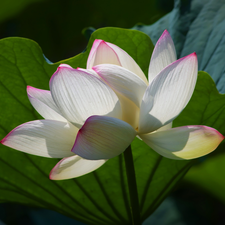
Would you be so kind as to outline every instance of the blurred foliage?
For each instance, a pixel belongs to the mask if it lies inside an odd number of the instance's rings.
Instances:
[[[221,201],[225,204],[225,176],[224,178],[225,170],[225,154],[224,152],[225,146],[224,142],[222,146],[222,149],[223,153],[219,154],[213,154],[210,158],[195,166],[189,171],[185,178],[184,182],[189,185],[192,184],[192,186],[197,186],[198,189],[206,192],[210,194],[214,197]]]
[[[1,0],[0,5],[0,22],[3,22],[11,17],[15,16],[16,15],[20,12],[27,6],[34,3],[43,1],[45,0]]]
[[[109,26],[127,28],[134,26],[134,24],[139,23],[151,24],[173,9],[173,0],[141,0],[138,2],[135,0],[107,0],[97,0],[93,1],[89,0],[42,0],[42,2],[30,4],[24,8],[24,10],[12,17],[11,9],[7,11],[11,16],[11,18],[0,22],[0,38],[12,36],[16,36],[29,38],[37,42],[42,48],[47,58],[54,62],[71,57],[83,51],[87,44],[87,41],[82,34],[82,30],[86,27],[91,26],[95,28],[99,28]],[[2,6],[7,0],[3,1],[0,1],[0,10]],[[17,3],[21,1],[13,0]]]

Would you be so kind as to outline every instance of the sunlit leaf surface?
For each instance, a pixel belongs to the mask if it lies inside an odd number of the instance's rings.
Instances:
[[[92,173],[76,179],[61,181],[53,181],[48,178],[49,173],[58,160],[34,156],[11,149],[1,145],[0,150],[0,197],[1,201],[15,202],[52,209],[88,224],[131,224],[131,220],[126,177],[124,166],[124,160],[122,155],[118,157],[111,159],[99,169]],[[0,41],[0,126],[0,138],[2,138],[11,130],[18,125],[22,123],[40,118],[31,105],[28,100],[26,92],[26,85],[30,85],[38,88],[49,89],[48,84],[50,77],[60,63],[52,64],[47,63],[39,46],[34,42],[26,39],[18,38],[8,38]],[[143,220],[153,212],[174,186],[186,172],[192,164],[192,161],[177,161],[164,158],[160,156],[138,139],[136,139],[132,144],[137,179],[138,191],[140,201],[141,215]],[[67,63],[76,68],[77,66],[85,68],[88,53],[95,38],[103,39],[119,46],[128,52],[138,63],[146,74],[153,46],[148,36],[137,31],[119,29],[105,28],[97,31],[92,35],[86,52],[62,62]]]

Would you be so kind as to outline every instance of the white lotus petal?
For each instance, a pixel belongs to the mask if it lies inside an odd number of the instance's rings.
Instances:
[[[87,63],[87,69],[92,69],[93,66],[100,64],[108,63],[110,64],[121,65],[120,62],[120,61],[114,49],[109,46],[108,43],[102,40],[96,39],[94,42],[88,58]]]
[[[62,114],[68,121],[72,122],[78,126],[82,126],[87,118],[93,115],[105,115],[114,117],[121,118],[122,113],[120,104],[118,98],[111,88],[107,86],[104,82],[97,78],[92,75],[80,70],[64,67],[60,66],[57,70],[52,77],[50,81],[50,88],[52,96],[56,104],[60,110]]]
[[[148,76],[149,83],[154,79],[156,75],[157,75],[166,67],[170,64],[176,61],[177,59],[175,47],[172,39],[170,35],[167,30],[165,30],[157,42],[155,46],[154,50],[152,54],[150,63],[149,67]]]
[[[136,135],[135,130],[127,123],[121,120],[115,118],[103,116],[90,116],[87,120],[83,126],[79,131],[74,145],[72,151],[76,154],[84,158],[92,160],[105,159],[109,159],[114,157],[122,153],[131,143]]]
[[[163,131],[164,131],[172,128],[172,122],[166,125],[161,127],[154,132]]]
[[[224,138],[218,131],[210,127],[204,126],[185,126],[183,127],[179,127],[170,129],[165,131],[157,132],[152,133],[144,135],[140,135],[141,139],[147,144],[154,150],[161,155],[168,158],[175,159],[191,159],[200,157],[210,153],[217,148],[217,147]]]
[[[64,158],[58,162],[54,168],[52,170],[49,177],[53,180],[61,180],[73,178],[81,176],[91,172],[97,169],[103,165],[107,160],[90,160],[84,159],[77,155],[75,155],[70,157]]]
[[[28,97],[31,103],[36,110],[43,118],[51,120],[54,120],[67,122],[67,120],[61,115],[60,114],[59,110],[55,104],[52,98],[51,93],[50,91],[39,89],[29,86],[27,86],[27,91]]]
[[[65,67],[73,69],[72,68],[70,65],[66,64],[60,64],[60,67]]]
[[[140,111],[139,132],[142,133],[148,133],[158,129],[163,126],[171,122],[175,119],[188,103],[193,93],[197,78],[197,58],[195,53],[194,53],[182,58],[171,64],[162,71],[160,73],[150,84],[146,90],[141,105]]]
[[[146,83],[138,76],[130,71],[120,66],[108,64],[103,64],[93,67],[93,68],[100,77],[116,92],[120,93],[133,102],[139,107],[140,107],[142,99],[142,98],[147,87]]]
[[[92,69],[87,69],[79,68],[78,66],[77,70],[83,71],[89,74],[91,74],[96,77],[100,79],[102,78]]]
[[[87,65],[87,69],[91,69],[93,67],[99,64],[112,64],[124,67],[125,68],[136,74],[147,84],[148,84],[148,82],[144,74],[141,69],[131,56],[129,54],[119,47],[111,43],[96,39],[94,42],[88,58]]]
[[[20,151],[31,154],[41,156],[53,158],[58,158],[67,157],[73,155],[71,150],[75,141],[78,130],[76,127],[71,124],[59,121],[47,120],[38,120],[34,121],[28,122],[17,127],[8,134],[1,142],[2,144]]]

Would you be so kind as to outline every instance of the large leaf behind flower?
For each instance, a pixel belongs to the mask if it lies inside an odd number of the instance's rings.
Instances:
[[[116,157],[110,160],[95,172],[78,178],[64,181],[51,181],[48,177],[50,171],[58,161],[57,159],[50,159],[34,156],[17,151],[1,145],[0,150],[0,201],[15,202],[52,209],[71,217],[89,224],[107,225],[114,224],[131,224],[131,218],[129,208],[129,202],[126,177],[123,156]],[[26,84],[39,88],[48,89],[48,84],[50,77],[56,69],[59,64],[48,64],[45,60],[39,46],[34,42],[26,39],[16,38],[9,38],[0,41],[0,138],[2,138],[11,130],[18,125],[22,123],[40,118],[30,104],[26,94]],[[166,159],[160,156],[138,139],[135,139],[132,144],[136,173],[142,220],[148,217],[161,202],[190,167],[192,163],[191,161],[179,161]],[[153,46],[149,38],[144,34],[136,31],[108,28],[97,30],[92,36],[86,52],[62,62],[75,67],[79,66],[85,68],[88,53],[95,38],[103,39],[118,45],[129,53],[138,63],[146,74]],[[212,110],[213,106],[206,109]]]
[[[169,31],[175,44],[177,52],[178,58],[185,56],[193,52],[197,53],[199,64],[199,69],[208,72],[216,83],[219,92],[225,93],[225,61],[224,57],[225,47],[225,0],[175,0],[174,9],[165,16],[152,25],[144,26],[135,26],[134,28],[146,33],[150,36],[154,44],[155,44],[162,33],[166,29]]]

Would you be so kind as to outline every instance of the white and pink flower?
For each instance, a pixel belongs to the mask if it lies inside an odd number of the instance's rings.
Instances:
[[[197,56],[193,53],[176,61],[176,51],[172,40],[168,32],[164,31],[156,45],[151,58],[148,76],[148,81],[139,66],[124,50],[113,44],[100,40],[95,40],[87,62],[87,69],[74,69],[64,64],[60,65],[50,80],[50,91],[38,89],[28,86],[27,91],[30,102],[44,120],[37,120],[22,124],[10,132],[0,143],[23,152],[45,157],[56,158],[63,158],[51,171],[50,178],[56,180],[73,178],[83,175],[97,169],[109,159],[122,153],[131,143],[136,135],[140,138],[154,150],[163,156],[173,159],[190,159],[200,157],[214,151],[224,138],[217,130],[206,126],[187,126],[172,128],[172,122],[186,106],[193,93],[197,78],[198,69]]]

